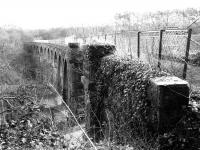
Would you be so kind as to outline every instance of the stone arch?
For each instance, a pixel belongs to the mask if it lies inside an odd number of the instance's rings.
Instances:
[[[39,54],[39,49],[37,45],[36,48],[36,54]]]
[[[45,55],[46,53],[46,48],[45,46],[43,54]]]
[[[43,49],[41,45],[40,50],[40,54],[44,53],[43,52]]]
[[[64,64],[66,60],[65,59],[63,56],[62,61],[63,67],[64,69]]]
[[[58,54],[58,61],[62,62],[62,58],[60,54]]]
[[[48,47],[47,52],[47,58],[50,59],[50,52]]]
[[[53,50],[50,49],[50,59],[53,60],[53,55],[54,57],[53,53]]]
[[[58,56],[57,63],[58,61],[57,70],[57,89],[60,94],[61,94],[62,88],[62,82],[61,84],[62,78],[60,77],[62,77],[61,73],[62,67],[61,69],[62,65],[61,67],[62,63],[61,60],[62,62],[62,58],[60,54],[58,54]]]
[[[58,53],[54,52],[54,60],[57,60],[57,54]]]

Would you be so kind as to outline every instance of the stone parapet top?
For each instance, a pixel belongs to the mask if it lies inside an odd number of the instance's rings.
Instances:
[[[158,85],[168,86],[169,85],[189,85],[187,81],[181,79],[175,76],[162,76],[164,77],[160,77],[152,78],[151,80],[152,82],[157,84]]]

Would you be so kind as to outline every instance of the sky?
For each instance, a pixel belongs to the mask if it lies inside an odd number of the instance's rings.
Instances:
[[[113,24],[114,22],[114,17],[116,13],[125,12],[135,12],[139,13],[161,11],[161,10],[184,9],[190,7],[196,8],[200,8],[200,0],[0,0],[0,27],[5,26],[12,25],[26,29],[46,29],[60,27],[69,27],[102,25]]]

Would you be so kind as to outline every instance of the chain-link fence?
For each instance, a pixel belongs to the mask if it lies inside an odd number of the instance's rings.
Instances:
[[[116,46],[116,54],[122,56],[127,56],[133,59],[139,59],[146,63],[151,67],[157,67],[162,70],[171,74],[187,80],[193,85],[200,86],[200,77],[199,79],[200,71],[199,67],[200,65],[200,35],[191,35],[191,30],[171,29],[170,30],[144,31],[138,32],[140,31],[126,31],[116,32],[112,34],[103,34],[94,36],[84,37],[76,39],[77,42],[82,41],[81,43],[85,44],[92,43],[105,43],[112,44]]]
[[[161,68],[167,72],[168,72],[179,77],[185,78],[185,76],[183,75],[185,71],[184,67],[186,58],[187,43],[187,39],[188,31],[186,30],[179,30],[175,31],[171,30],[165,30],[167,31],[163,31],[162,43],[161,58]]]
[[[139,46],[137,48],[138,54],[138,58],[139,58],[146,63],[150,64],[150,66],[155,67],[153,66],[157,66],[158,62],[158,61],[157,57],[158,59],[159,47],[159,31],[151,31],[147,32],[139,32],[138,35],[138,40]]]
[[[190,43],[189,61],[189,62],[187,70],[187,79],[191,84],[196,86],[200,86],[200,45],[199,40],[200,42],[200,36],[198,36],[192,35],[192,37]]]
[[[200,78],[198,77],[200,74],[200,67],[199,69],[200,63],[200,35],[191,35],[192,29],[186,30],[176,30],[170,29],[172,30],[144,31],[140,32],[136,31],[124,31],[116,33],[111,34],[107,34],[95,36],[90,37],[90,42],[101,42],[113,44],[115,45],[117,50],[115,54],[122,56],[127,56],[133,59],[138,59],[138,58],[148,64],[152,67],[156,67],[171,74],[187,80],[192,84],[199,85],[200,87]]]

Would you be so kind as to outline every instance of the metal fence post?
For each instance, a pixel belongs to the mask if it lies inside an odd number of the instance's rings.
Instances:
[[[164,30],[160,30],[159,39],[159,48],[158,61],[158,68],[162,67],[161,66],[161,62],[159,61],[161,61],[162,51],[162,42],[163,34]]]
[[[186,79],[187,71],[187,66],[189,59],[188,58],[189,54],[190,44],[191,39],[192,29],[189,29],[188,31],[188,35],[186,48],[185,61],[183,71],[183,79]]]
[[[140,32],[141,34],[140,30],[137,35],[137,55],[139,59],[140,57]]]

